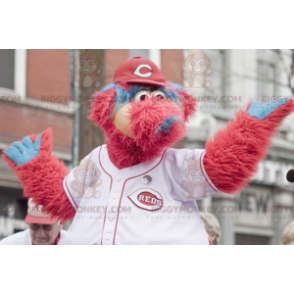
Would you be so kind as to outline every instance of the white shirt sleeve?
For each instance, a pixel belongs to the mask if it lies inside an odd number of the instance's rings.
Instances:
[[[0,241],[0,245],[32,245],[29,229],[25,230],[9,236],[5,238]],[[61,235],[60,238],[58,245],[63,245],[64,243],[65,236],[67,232],[68,231],[62,230],[60,232]]]
[[[12,235],[5,238],[0,241],[0,245],[31,245],[31,241],[29,229],[23,231]]]
[[[197,200],[209,197],[218,191],[208,176],[204,168],[203,159],[205,155],[205,150],[199,149],[192,150],[186,149],[171,149],[173,148],[167,150],[164,158],[164,173],[167,181],[171,188],[171,195],[175,200],[186,201]]]
[[[61,230],[60,233],[60,239],[58,243],[58,245],[66,245],[64,243],[65,237],[67,233],[67,231],[63,230]]]

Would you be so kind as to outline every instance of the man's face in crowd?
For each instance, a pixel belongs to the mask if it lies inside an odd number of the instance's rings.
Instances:
[[[59,220],[57,223],[51,225],[45,224],[37,224],[33,223],[29,225],[31,238],[33,243],[36,245],[50,245],[54,242],[62,228],[62,224]]]

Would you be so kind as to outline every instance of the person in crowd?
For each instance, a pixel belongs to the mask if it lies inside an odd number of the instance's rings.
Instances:
[[[207,233],[210,239],[210,240],[213,245],[218,245],[220,244],[221,230],[220,225],[217,219],[213,214],[206,212],[201,212],[201,219]]]
[[[294,221],[293,221],[289,223],[283,230],[281,238],[281,241],[283,245],[294,245]]]
[[[33,199],[29,199],[28,204],[28,209],[25,221],[29,226],[29,228],[21,232],[12,235],[5,238],[0,241],[0,245],[62,245],[65,237],[66,231],[62,230],[63,224],[59,219],[46,214],[42,212],[42,206],[36,206],[32,200]]]

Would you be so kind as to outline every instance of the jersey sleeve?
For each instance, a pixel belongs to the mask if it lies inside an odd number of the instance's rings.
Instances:
[[[17,233],[16,233],[5,238],[0,241],[0,245],[31,245],[31,243],[30,234],[28,229],[25,230]]]
[[[0,245],[15,245],[14,241],[13,243],[14,239],[12,236],[9,236],[5,238],[0,241]]]
[[[171,191],[171,196],[176,200],[184,201],[199,200],[211,196],[218,191],[218,190],[208,176],[204,168],[203,159],[205,155],[205,150],[201,149],[190,150],[188,149],[167,149],[164,159],[164,172],[166,180],[169,184]]]
[[[80,162],[79,166],[75,167],[64,179],[63,184],[64,190],[66,194],[74,209],[77,210],[83,197],[85,190],[86,183],[85,183],[87,176],[87,170],[90,168],[88,162],[89,164],[89,159],[91,156],[91,154],[89,154]]]

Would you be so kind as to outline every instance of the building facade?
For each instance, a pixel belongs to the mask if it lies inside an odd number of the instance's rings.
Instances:
[[[293,82],[290,77],[293,69],[293,50],[204,50],[205,55],[210,59],[212,72],[207,78],[211,83],[208,87],[190,87],[189,90],[196,95],[199,102],[199,110],[190,124],[188,135],[185,142],[186,148],[204,148],[206,140],[211,137],[230,120],[234,118],[234,112],[241,107],[244,109],[249,101],[261,101],[265,103],[274,101],[281,97],[287,97],[293,100]],[[220,222],[222,230],[221,244],[279,244],[282,230],[293,218],[293,191],[286,179],[286,174],[294,165],[294,113],[286,118],[278,133],[272,140],[272,145],[265,160],[260,164],[258,172],[248,187],[237,195],[229,195],[219,192],[209,199],[203,200],[199,204],[203,211],[208,211],[216,215]],[[190,51],[186,50],[184,54],[184,61],[188,58]]]
[[[73,109],[69,106],[70,96],[69,55],[69,50],[18,50],[0,50],[0,149],[3,150],[9,144],[31,133],[39,133],[49,127],[53,128],[54,134],[54,153],[68,165],[71,160],[71,152],[73,124]],[[23,221],[26,214],[26,201],[22,196],[22,189],[18,181],[12,172],[5,165],[0,158],[0,239],[17,231],[22,230],[26,227]]]

